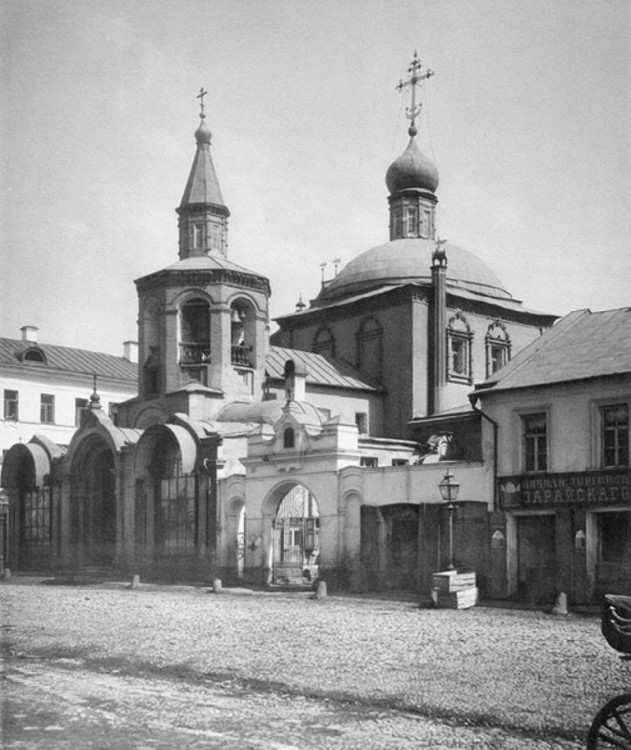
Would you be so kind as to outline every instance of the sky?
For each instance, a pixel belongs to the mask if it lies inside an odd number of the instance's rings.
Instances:
[[[318,295],[323,262],[325,278],[364,251],[388,240],[387,167],[407,147],[406,97],[395,89],[415,53],[436,74],[423,85],[418,144],[439,168],[437,230],[440,237],[475,253],[495,271],[508,290],[528,308],[561,315],[579,308],[606,309],[631,305],[631,2],[623,0],[238,0],[0,0],[1,169],[0,336],[19,338],[21,325],[38,326],[40,341],[122,355],[123,341],[137,339],[136,279],[178,260],[176,213],[195,152],[194,132],[199,123],[198,91],[204,86],[214,163],[230,217],[228,258],[271,279],[271,316],[292,312],[300,294],[307,301]]]

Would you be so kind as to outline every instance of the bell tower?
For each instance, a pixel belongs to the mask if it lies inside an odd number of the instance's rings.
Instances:
[[[201,103],[200,124],[195,132],[196,152],[180,205],[176,210],[179,218],[179,260],[166,268],[136,280],[139,302],[139,401],[152,401],[155,407],[167,413],[177,411],[196,418],[211,418],[226,399],[260,398],[264,378],[269,322],[270,283],[267,278],[229,261],[227,255],[227,222],[230,212],[223,199],[210,152],[211,135],[206,119],[203,102],[207,92],[202,88],[198,97]]]

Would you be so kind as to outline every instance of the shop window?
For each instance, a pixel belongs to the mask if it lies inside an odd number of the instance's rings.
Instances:
[[[17,421],[19,413],[19,399],[18,392],[13,390],[4,390],[4,420],[10,420]]]
[[[82,417],[83,413],[88,410],[88,399],[75,398],[75,426],[81,426]]]
[[[316,353],[333,358],[335,357],[335,342],[332,332],[327,326],[323,326],[316,333],[312,347],[313,351]]]
[[[619,404],[603,407],[601,411],[603,468],[624,468],[629,466],[629,429],[628,408],[627,404]]]
[[[53,424],[55,419],[54,409],[55,407],[55,399],[54,395],[46,394],[41,394],[40,405],[40,419],[41,423]]]
[[[459,312],[449,320],[447,331],[447,350],[448,362],[447,372],[449,380],[468,384],[472,383],[472,346],[473,334],[465,317]]]
[[[504,324],[500,321],[496,321],[489,326],[485,339],[486,349],[486,376],[489,377],[506,364],[510,360],[511,350],[511,345],[507,330]]]
[[[631,556],[631,550],[626,550],[631,543],[630,539],[631,525],[630,520],[631,512],[615,512],[611,513],[597,513],[598,543],[598,558],[601,563],[622,563],[626,555]]]
[[[181,306],[180,313],[180,364],[187,365],[206,364],[210,363],[210,306],[206,300],[195,298],[187,301]]]
[[[540,472],[547,471],[548,463],[547,413],[534,413],[522,416],[523,434],[524,466],[525,472]]]

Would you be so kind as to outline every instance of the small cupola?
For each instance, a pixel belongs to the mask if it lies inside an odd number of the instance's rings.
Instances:
[[[415,53],[412,61],[408,69],[409,77],[406,81],[401,81],[397,87],[400,91],[409,86],[411,94],[411,106],[406,109],[406,116],[411,121],[408,133],[410,140],[405,150],[389,167],[386,174],[386,184],[390,194],[388,198],[390,209],[390,240],[409,238],[433,239],[435,231],[434,210],[437,200],[435,193],[439,183],[438,170],[431,160],[419,150],[416,140],[417,132],[416,119],[420,114],[422,105],[416,103],[416,86],[434,74],[431,70],[421,73],[422,64]]]

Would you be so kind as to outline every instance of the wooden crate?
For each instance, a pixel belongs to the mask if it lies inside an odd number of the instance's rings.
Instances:
[[[476,605],[478,601],[478,588],[474,586],[469,588],[458,591],[449,592],[436,589],[432,589],[432,599],[436,608],[460,609],[464,609],[472,607]]]
[[[456,571],[445,571],[433,574],[432,588],[440,591],[449,592],[455,592],[476,587],[476,576],[475,572],[460,573]]]

